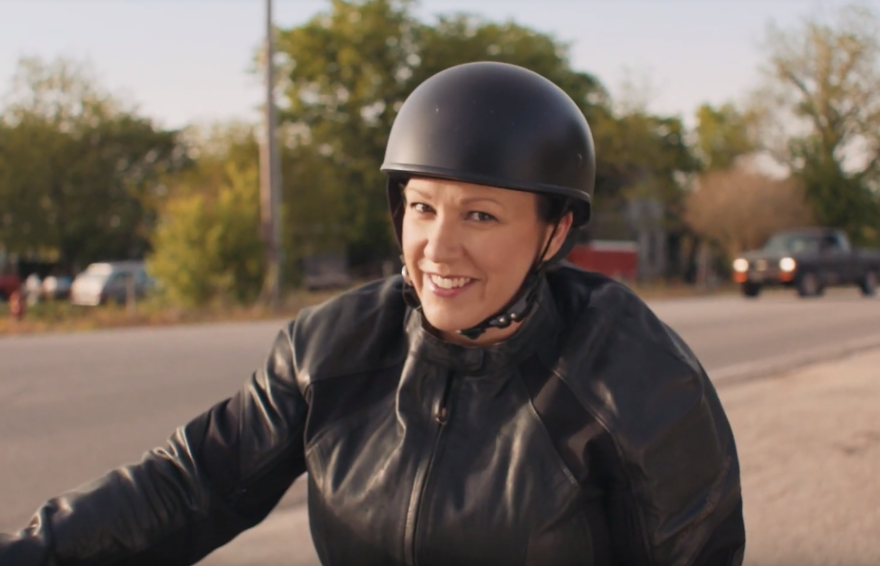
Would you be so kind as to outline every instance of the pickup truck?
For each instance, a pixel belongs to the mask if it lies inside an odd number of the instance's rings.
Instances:
[[[773,235],[761,249],[744,253],[733,261],[734,281],[740,284],[742,294],[747,297],[757,297],[764,287],[782,286],[796,289],[800,297],[819,297],[826,287],[852,285],[858,286],[863,296],[875,296],[880,275],[880,250],[866,249],[853,249],[845,233],[841,230],[830,228],[810,228],[778,232]]]

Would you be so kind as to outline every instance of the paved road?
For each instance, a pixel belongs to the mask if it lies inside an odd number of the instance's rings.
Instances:
[[[880,562],[880,478],[877,472],[880,459],[880,350],[874,350],[844,359],[799,370],[790,375],[722,388],[720,394],[736,434],[742,472],[747,543],[745,566],[877,566]]]
[[[89,333],[0,339],[0,532],[20,528],[37,505],[48,496],[80,484],[121,463],[137,460],[146,448],[161,444],[174,427],[235,391],[262,358],[282,322],[103,331]],[[652,302],[654,310],[688,341],[710,373],[735,364],[880,334],[880,300],[863,300],[852,290],[834,292],[819,300],[800,300],[787,293],[770,293],[755,302],[733,297]],[[301,486],[294,486],[281,507],[290,511],[304,498]]]

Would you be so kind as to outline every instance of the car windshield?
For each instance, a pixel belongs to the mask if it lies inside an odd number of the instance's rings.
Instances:
[[[766,252],[794,254],[804,252],[819,252],[819,239],[815,236],[804,234],[777,234],[769,239],[762,250]]]

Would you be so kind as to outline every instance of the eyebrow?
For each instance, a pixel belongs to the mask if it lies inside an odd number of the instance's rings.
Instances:
[[[504,206],[500,202],[493,198],[489,197],[472,197],[470,198],[462,199],[461,203],[466,205],[468,204],[472,204],[476,202],[490,202],[500,206]]]
[[[482,196],[478,197],[473,197],[462,199],[459,204],[468,205],[478,202],[490,202],[499,206],[503,206],[501,202],[491,197]],[[433,196],[419,189],[412,187],[406,187],[405,191],[411,191],[421,196],[421,197],[430,199]]]

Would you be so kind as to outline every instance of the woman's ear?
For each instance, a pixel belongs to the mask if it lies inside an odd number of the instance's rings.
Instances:
[[[555,256],[557,252],[561,249],[571,229],[573,221],[573,213],[569,210],[556,225],[555,233],[553,230],[553,225],[548,226],[547,238],[552,232],[552,238],[543,259],[546,261]],[[546,246],[546,238],[545,243]]]

